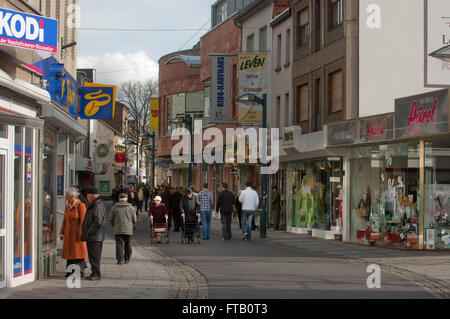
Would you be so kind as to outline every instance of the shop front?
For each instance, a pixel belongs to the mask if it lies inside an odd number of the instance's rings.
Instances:
[[[425,94],[396,100],[395,114],[389,114],[360,120],[360,142],[358,146],[352,147],[348,150],[348,156],[350,168],[350,225],[351,241],[363,244],[397,248],[422,249],[450,249],[450,134],[448,117],[449,109],[449,90],[441,90]]]

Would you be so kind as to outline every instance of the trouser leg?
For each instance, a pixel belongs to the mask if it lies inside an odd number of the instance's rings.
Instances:
[[[118,262],[123,262],[124,258],[124,253],[125,237],[124,239],[123,235],[115,235],[116,247],[116,258]]]
[[[101,264],[101,258],[103,242],[91,241],[93,242],[87,242],[87,247],[88,251],[89,259],[91,266],[92,274],[95,275],[101,276],[100,266]]]
[[[124,250],[124,259],[125,261],[129,261],[131,259],[132,251],[132,243],[131,245],[132,236],[130,235],[123,235],[125,245]]]
[[[221,213],[222,232],[223,239],[228,239],[227,236],[227,222],[226,213],[222,213],[221,211],[220,215]]]

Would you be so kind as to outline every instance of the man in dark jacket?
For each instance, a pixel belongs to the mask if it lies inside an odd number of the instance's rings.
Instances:
[[[148,203],[150,195],[150,187],[148,184],[146,187],[145,185],[144,192],[144,206],[146,213],[148,210]]]
[[[106,217],[106,213],[105,208],[99,196],[98,188],[90,187],[86,191],[89,204],[82,227],[81,241],[87,242],[87,246],[89,261],[90,261],[92,274],[85,279],[92,280],[100,280],[101,276],[100,267],[103,243],[105,235],[104,234],[104,228]]]
[[[222,185],[222,192],[219,194],[216,207],[216,211],[219,212],[220,211],[222,226],[223,240],[231,240],[232,235],[231,232],[232,213],[234,200],[234,194],[228,190],[228,186],[225,182]]]
[[[181,217],[179,206],[183,195],[181,191],[181,187],[180,189],[174,189],[174,191],[171,196],[170,201],[171,208],[174,225],[174,231],[179,233],[180,229]]]
[[[179,208],[182,217],[184,217],[186,223],[193,223],[198,222],[200,215],[200,203],[197,197],[193,195],[192,189],[188,189],[185,196],[182,197]],[[191,242],[193,238],[193,233],[189,233],[185,235]]]

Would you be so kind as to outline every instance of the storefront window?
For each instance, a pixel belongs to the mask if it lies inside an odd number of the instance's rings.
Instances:
[[[420,191],[419,187],[420,157],[419,147],[417,143],[400,143],[402,144],[378,145],[351,149],[349,156],[351,167],[351,239],[366,245],[376,245],[403,248],[419,248],[419,225]]]
[[[55,134],[51,131],[45,128],[44,132],[43,163],[43,185],[44,189],[43,194],[43,223],[42,227],[43,235],[43,251],[48,250],[56,247],[56,225],[55,202],[55,185],[56,177],[55,166],[56,168],[55,159]]]
[[[23,140],[23,133],[21,127],[15,127],[14,154],[14,243],[14,254],[13,267],[14,277],[18,277],[22,275],[22,247],[23,213],[22,209],[23,189]]]
[[[8,137],[8,126],[3,124],[0,124],[0,138],[4,138],[7,139]]]
[[[290,176],[292,193],[290,217],[290,226],[298,228],[309,228],[325,230],[333,229],[338,231],[342,229],[342,206],[343,202],[342,181],[342,170],[341,161],[330,161],[323,159],[324,160],[306,161],[300,162],[291,172]]]
[[[425,193],[425,213],[424,217],[425,239],[425,245],[427,249],[450,249],[450,143],[448,140],[442,141],[425,142],[425,183],[424,187]]]

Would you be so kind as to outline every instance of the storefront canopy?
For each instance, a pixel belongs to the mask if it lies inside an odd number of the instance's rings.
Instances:
[[[42,120],[20,115],[21,116],[10,113],[5,112],[0,110],[0,124],[13,125],[33,128],[42,129],[43,129],[44,125],[44,121]]]

